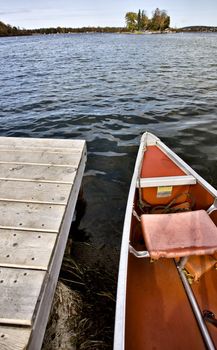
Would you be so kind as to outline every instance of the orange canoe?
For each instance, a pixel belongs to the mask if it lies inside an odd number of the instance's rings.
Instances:
[[[217,349],[217,343],[217,191],[155,136],[146,132],[142,137],[129,193],[124,225],[119,271],[115,325],[114,350],[175,349]]]

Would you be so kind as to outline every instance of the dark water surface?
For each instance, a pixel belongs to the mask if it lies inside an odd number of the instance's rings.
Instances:
[[[217,142],[217,34],[138,35],[98,34],[59,35],[7,38],[0,38],[0,136],[67,138],[86,139],[88,148],[88,160],[84,181],[84,188],[87,205],[86,212],[79,227],[85,231],[91,242],[119,247],[121,239],[123,220],[129,186],[141,133],[147,130],[156,134],[213,185],[217,186],[216,162]]]

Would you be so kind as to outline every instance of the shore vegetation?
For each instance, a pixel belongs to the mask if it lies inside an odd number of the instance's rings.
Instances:
[[[53,34],[84,33],[119,33],[126,32],[126,28],[124,27],[83,27],[79,28],[65,27],[54,27],[46,28],[30,29],[26,29],[13,26],[4,23],[0,21],[0,36],[11,36],[32,35],[49,34]]]
[[[155,11],[153,11],[152,18],[149,19],[145,11],[146,10],[140,10],[136,13],[137,12],[127,12],[125,16],[126,25],[127,29],[131,32],[140,31],[148,31],[155,32],[159,31],[162,32],[169,28],[170,26],[170,17],[165,10],[161,10],[157,7]]]

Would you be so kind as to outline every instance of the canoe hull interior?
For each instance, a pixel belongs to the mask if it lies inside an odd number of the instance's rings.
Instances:
[[[149,259],[138,259],[131,254],[129,257],[129,264],[127,288],[126,339],[126,350],[155,349],[204,349],[204,343],[200,333],[196,322],[173,260],[169,259],[162,259],[156,262],[150,263]]]
[[[179,210],[208,210],[214,203],[217,192],[178,157],[171,151],[167,154],[167,147],[162,144],[160,140],[151,135],[151,142],[141,146],[137,159],[134,176],[132,182],[129,196],[124,228],[120,265],[117,300],[114,350],[174,349],[206,349],[206,345],[182,282],[178,273],[175,259],[163,258],[153,261],[149,258],[140,259],[129,252],[126,241],[128,235],[131,246],[138,251],[147,250],[138,218],[142,213],[164,213],[164,208],[182,208]],[[217,274],[216,265],[212,264],[210,268],[199,266],[201,274],[191,285],[191,289],[202,314],[204,310],[211,310],[217,317]],[[154,185],[141,187],[137,179],[142,178],[147,183],[153,183],[152,179],[165,177],[177,180],[179,184],[171,186],[158,186],[157,180]],[[206,321],[207,328],[213,342],[217,347],[217,328]],[[188,182],[183,184],[181,177],[195,177],[195,183]],[[210,215],[213,222],[217,225],[217,210],[214,210]],[[199,257],[198,260],[200,265],[206,264],[206,259]],[[138,215],[133,215],[133,209]],[[217,253],[213,258],[217,258]]]
[[[175,198],[180,194],[180,198],[177,198],[176,203],[183,202],[184,199],[181,196],[182,193],[189,193],[195,201],[195,205],[194,209],[208,209],[212,205],[213,201],[213,195],[208,192],[201,184],[197,183],[193,185],[172,186],[171,193],[160,194],[158,186],[147,188],[142,189],[143,200],[144,199],[153,206],[160,205],[167,205]],[[142,165],[141,176],[143,178],[162,177],[184,176],[187,174],[179,167],[161,150],[156,146],[147,146]]]

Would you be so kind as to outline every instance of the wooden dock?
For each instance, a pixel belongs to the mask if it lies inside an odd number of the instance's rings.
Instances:
[[[0,141],[0,287],[0,350],[19,350],[24,349],[37,350],[41,348],[65,248],[86,162],[86,147],[84,141],[76,140],[14,138],[1,136]]]

